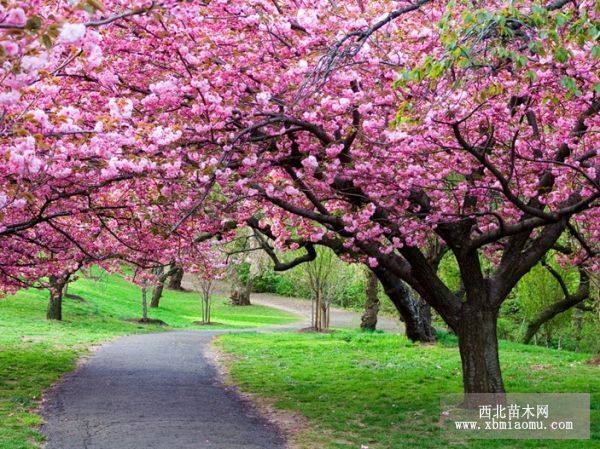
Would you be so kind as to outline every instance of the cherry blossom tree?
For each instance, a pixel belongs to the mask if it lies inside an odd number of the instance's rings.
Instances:
[[[599,93],[596,11],[591,0],[542,3],[518,1],[455,2],[319,1],[306,4],[289,0],[208,1],[136,3],[131,10],[115,2],[100,9],[74,11],[58,34],[64,42],[51,50],[52,76],[9,92],[18,107],[7,109],[2,180],[5,195],[0,236],[9,236],[4,247],[14,243],[14,232],[51,232],[50,223],[62,216],[76,217],[74,223],[124,223],[123,230],[101,224],[102,231],[126,247],[183,236],[192,241],[230,231],[230,221],[242,226],[254,219],[272,234],[276,246],[310,250],[312,244],[335,245],[348,256],[369,265],[390,293],[408,283],[458,334],[466,392],[504,392],[498,355],[496,324],[499,308],[514,286],[563,236],[574,242],[573,261],[597,270],[599,176],[597,168]],[[463,277],[464,292],[452,292],[436,274],[441,254],[451,251]],[[404,300],[396,304],[408,316],[422,317],[421,307]],[[167,250],[162,263],[174,260]],[[88,21],[105,24],[90,29]]]
[[[176,77],[151,89],[146,103],[161,98],[181,114],[204,110],[205,124],[176,139],[183,146],[192,139],[205,158],[214,153],[215,168],[207,183],[238,196],[238,220],[262,206],[280,243],[285,243],[294,232],[314,242],[335,236],[373,267],[411,285],[458,333],[466,390],[470,392],[504,392],[498,359],[496,320],[500,305],[517,282],[568,231],[581,248],[579,257],[595,265],[597,208],[596,133],[589,131],[597,125],[597,56],[590,16],[594,6],[585,1],[575,7],[565,2],[545,6],[493,3],[484,6],[413,4],[386,15],[387,2],[364,5],[346,3],[333,8],[327,1],[307,11],[289,4],[261,4],[262,14],[242,2],[225,7],[227,20],[203,21],[202,34],[213,25],[220,29],[218,43],[209,38],[193,48],[216,64],[189,63],[190,87],[197,73],[201,97],[211,96],[209,102],[185,108],[186,94],[174,99],[177,84],[189,81]],[[435,262],[425,255],[424,248],[434,245],[449,249],[457,260],[465,285],[464,299],[449,290],[437,276]],[[481,257],[491,260],[493,267],[484,270]],[[213,190],[199,188],[201,201]],[[174,138],[163,126],[159,132]],[[411,13],[411,21],[400,20]]]

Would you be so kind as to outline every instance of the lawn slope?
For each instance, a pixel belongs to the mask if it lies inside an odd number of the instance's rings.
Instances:
[[[501,358],[507,390],[514,392],[592,392],[592,440],[583,441],[531,440],[473,440],[461,443],[446,441],[438,426],[441,393],[461,392],[462,383],[458,350],[454,338],[446,336],[440,344],[427,346],[415,345],[402,336],[389,334],[365,334],[358,332],[340,332],[329,335],[299,334],[251,334],[225,335],[218,338],[217,346],[234,357],[226,357],[232,379],[243,390],[274,401],[276,407],[299,412],[310,420],[312,430],[301,433],[297,438],[298,447],[305,449],[336,449],[361,448],[361,444],[373,449],[435,448],[460,447],[477,449],[498,448],[600,449],[600,368],[584,363],[591,356],[505,342],[501,342]]]

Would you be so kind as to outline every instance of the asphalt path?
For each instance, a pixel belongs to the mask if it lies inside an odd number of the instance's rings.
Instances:
[[[45,420],[42,430],[48,440],[45,449],[283,449],[287,446],[278,429],[258,414],[249,403],[238,396],[233,389],[224,386],[219,374],[206,355],[212,338],[223,331],[191,330],[127,336],[103,345],[75,371],[67,376],[45,395],[41,413]],[[251,301],[255,304],[270,306],[297,314],[300,321],[294,325],[265,328],[260,331],[292,330],[307,326],[310,320],[310,301],[267,294],[252,294]],[[332,327],[358,328],[360,314],[333,308],[331,315]],[[399,333],[403,326],[396,318],[380,317],[378,328]]]
[[[46,394],[42,410],[46,423],[41,430],[47,437],[46,449],[285,449],[285,441],[275,427],[257,414],[250,405],[221,383],[218,372],[204,355],[216,331],[174,331],[162,333],[128,336],[103,345],[89,359]]]

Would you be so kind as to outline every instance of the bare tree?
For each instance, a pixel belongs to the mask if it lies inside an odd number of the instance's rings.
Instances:
[[[212,305],[211,296],[213,285],[213,279],[209,277],[198,275],[194,280],[195,287],[200,294],[201,308],[201,321],[197,324],[206,325],[211,325],[211,309]]]
[[[311,326],[315,331],[320,332],[328,330],[330,325],[330,312],[333,299],[340,296],[349,280],[349,274],[346,270],[342,270],[342,261],[336,256],[334,252],[327,248],[318,248],[316,258],[299,266],[296,271],[297,281],[305,284],[311,292],[312,307],[311,318]]]
[[[414,290],[410,289],[404,281],[386,268],[379,266],[372,269],[382,285],[383,289],[398,311],[404,322],[406,337],[413,341],[430,342],[435,341],[436,335],[435,330],[432,325],[431,307]],[[257,238],[264,250],[274,263],[274,270],[279,272],[289,270],[297,266],[314,260],[317,256],[314,244],[303,239],[292,239],[286,243],[293,243],[305,250],[305,254],[300,255],[294,259],[286,262],[280,261],[278,256],[269,242],[276,239],[269,225],[260,225],[259,220],[254,217],[248,220],[248,225],[254,229]],[[357,258],[348,248],[343,245],[343,241],[339,238],[326,237],[321,240],[318,245],[331,249],[338,257],[349,256]],[[438,242],[432,242],[425,253],[426,259],[436,271],[443,255],[448,248]]]

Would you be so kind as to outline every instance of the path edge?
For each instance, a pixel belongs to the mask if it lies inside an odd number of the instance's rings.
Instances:
[[[263,418],[277,429],[285,439],[285,445],[286,449],[304,449],[304,446],[300,443],[299,438],[304,432],[310,429],[309,419],[300,413],[289,410],[285,410],[275,407],[275,400],[252,393],[243,391],[235,382],[230,372],[230,364],[237,360],[235,356],[222,350],[216,343],[220,335],[216,335],[211,340],[204,352],[206,359],[216,370],[223,387],[233,391],[239,398],[257,411],[260,415]]]
[[[43,419],[41,424],[37,424],[31,427],[41,434],[45,439],[39,443],[35,442],[36,446],[42,449],[47,446],[47,440],[44,431],[44,427],[47,423],[46,419],[52,400],[56,398],[57,392],[61,386],[71,378],[79,373],[99,349],[106,344],[123,336],[118,336],[107,340],[94,343],[79,350],[74,361],[74,365],[73,369],[66,371],[59,376],[53,383],[43,390],[34,407],[28,411],[39,416]]]

